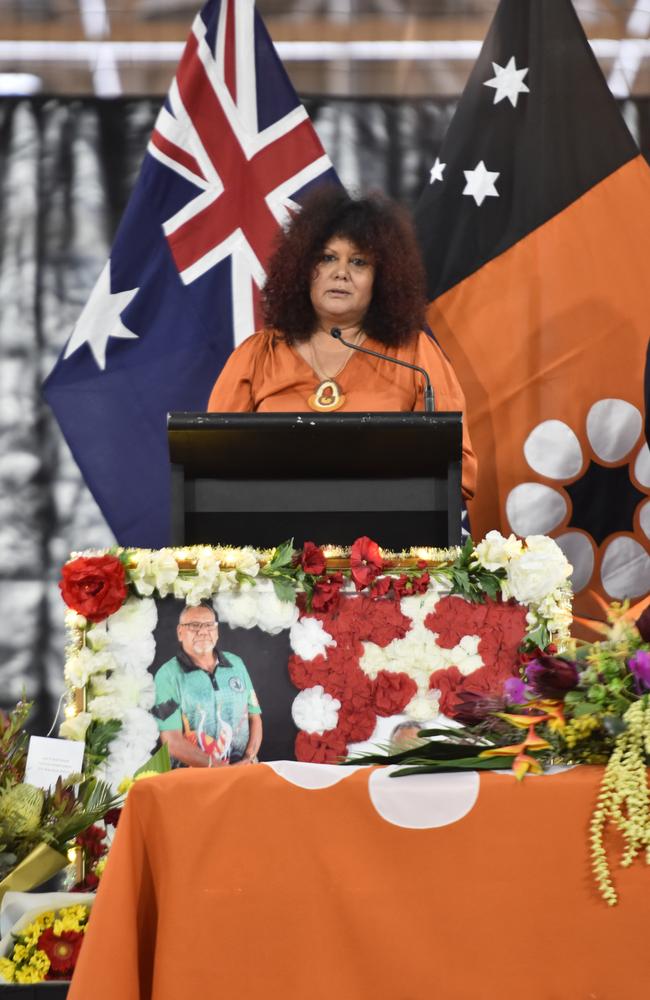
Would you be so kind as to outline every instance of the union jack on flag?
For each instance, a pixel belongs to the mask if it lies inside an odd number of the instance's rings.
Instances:
[[[280,62],[252,0],[209,0],[194,22],[174,80],[153,131],[137,183],[119,227],[109,259],[43,391],[53,409],[74,456],[118,541],[125,546],[159,547],[168,543],[170,518],[169,463],[166,438],[166,413],[171,410],[204,410],[210,390],[230,351],[259,325],[258,299],[273,238],[292,208],[297,209],[309,187],[324,181],[338,182],[334,170]]]

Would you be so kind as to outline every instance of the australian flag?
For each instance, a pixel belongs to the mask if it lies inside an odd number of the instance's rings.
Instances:
[[[151,137],[141,171],[118,231],[109,258],[56,366],[44,385],[44,394],[93,493],[118,541],[124,546],[159,547],[170,542],[170,474],[166,435],[167,411],[204,410],[214,381],[232,349],[259,325],[258,300],[274,235],[310,187],[325,180],[336,182],[336,175],[275,51],[252,0],[209,0],[194,22],[174,80]]]

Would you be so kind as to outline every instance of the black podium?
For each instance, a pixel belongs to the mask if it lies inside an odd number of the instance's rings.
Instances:
[[[203,543],[268,548],[292,537],[298,548],[308,539],[318,544],[348,545],[364,534],[395,550],[413,546],[446,546],[460,543],[462,426],[460,413],[356,413],[334,414],[176,413],[168,415],[168,433],[172,472],[172,545]]]

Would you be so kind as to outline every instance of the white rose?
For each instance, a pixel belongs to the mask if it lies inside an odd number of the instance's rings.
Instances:
[[[315,618],[306,617],[292,624],[290,632],[290,644],[293,652],[305,660],[311,660],[320,655],[324,655],[327,648],[337,646],[336,640],[325,630],[321,621]]]
[[[526,541],[526,550],[517,558],[512,560],[508,567],[508,578],[512,594],[518,602],[523,604],[538,603],[563,584],[572,572],[572,568],[559,546],[551,539],[544,536],[530,536]]]
[[[292,713],[293,721],[299,729],[309,733],[321,733],[335,728],[338,722],[338,714],[341,704],[339,700],[326,693],[320,684],[300,692],[294,700],[292,707]]]
[[[65,739],[80,741],[84,741],[86,732],[92,720],[92,715],[88,712],[81,712],[73,717],[64,719],[59,728],[59,737]]]
[[[476,547],[474,554],[479,564],[488,570],[493,571],[507,566],[511,559],[518,557],[522,550],[522,542],[511,533],[507,539],[497,530],[491,530]]]

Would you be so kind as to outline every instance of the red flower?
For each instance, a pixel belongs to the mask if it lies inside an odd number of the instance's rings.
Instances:
[[[59,935],[55,935],[53,929],[49,926],[40,936],[38,940],[38,948],[46,954],[50,961],[50,970],[46,976],[48,980],[59,978],[63,978],[65,974],[73,972],[83,940],[83,933],[75,931],[64,931]]]
[[[343,582],[342,574],[336,573],[325,577],[318,581],[314,589],[312,600],[312,607],[315,611],[326,612],[333,610],[338,606],[339,600],[339,595]]]
[[[417,691],[417,683],[403,672],[395,673],[384,671],[379,671],[373,685],[373,701],[377,715],[387,717],[402,712],[407,704],[415,695]]]
[[[117,827],[121,814],[121,808],[113,808],[109,809],[103,818],[103,821],[106,826],[110,826]]]
[[[346,738],[337,728],[326,732],[322,734],[314,733],[299,732],[296,738],[295,745],[296,758],[298,761],[319,763],[337,763],[346,755],[347,743]]]
[[[378,544],[365,535],[355,541],[351,549],[350,564],[351,572],[356,588],[360,590],[369,585],[383,568],[383,561]]]
[[[372,598],[376,598],[385,596],[391,588],[391,578],[387,576],[377,578],[371,586],[369,593]]]
[[[316,546],[313,542],[307,541],[304,545],[300,559],[302,569],[308,574],[318,576],[324,573],[326,565],[325,557],[320,547]]]
[[[116,556],[106,555],[99,557],[80,557],[64,565],[59,585],[63,599],[69,607],[93,622],[100,622],[118,610],[126,600],[127,588],[123,564]]]
[[[105,831],[96,825],[92,825],[79,834],[75,839],[75,843],[83,848],[89,858],[98,859],[107,853],[107,847],[105,843]]]

